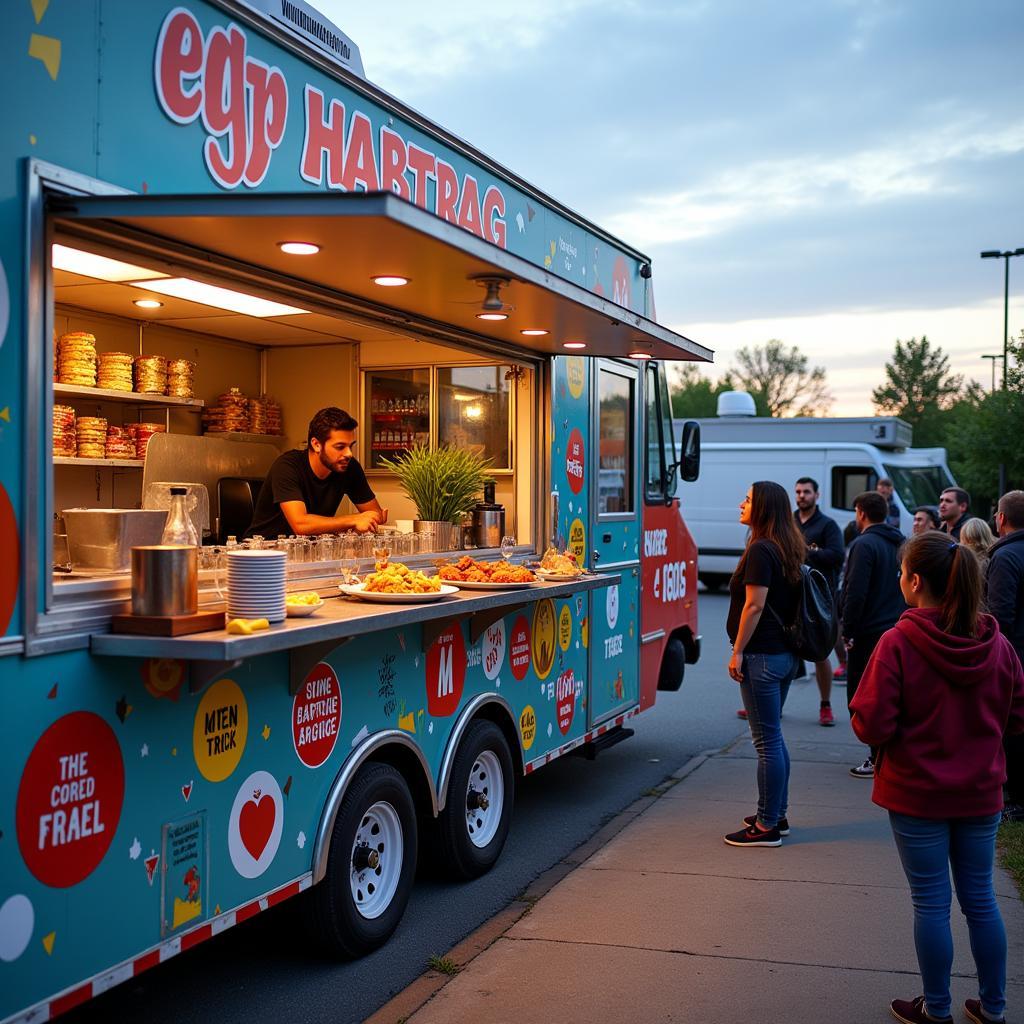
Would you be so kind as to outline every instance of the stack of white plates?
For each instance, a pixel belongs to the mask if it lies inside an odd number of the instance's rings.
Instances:
[[[287,557],[285,551],[255,549],[228,552],[228,614],[230,618],[265,618],[272,622],[283,622],[286,616],[285,592],[286,566]]]

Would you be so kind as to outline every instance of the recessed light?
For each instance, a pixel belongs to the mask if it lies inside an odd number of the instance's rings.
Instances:
[[[152,291],[209,306],[256,317],[286,316],[307,313],[308,311],[230,289],[211,285],[185,278],[169,278],[160,280],[132,282],[136,288]]]
[[[158,300],[141,298],[143,299],[133,299],[133,304],[142,309],[154,309],[161,308],[164,304]]]
[[[549,334],[549,331],[544,329],[524,329],[519,332],[525,336],[534,337],[545,336]]]
[[[586,348],[586,343],[581,341],[568,341],[563,343],[564,348],[572,350],[580,350]]]
[[[652,359],[653,345],[649,342],[638,340],[634,340],[631,344],[631,348],[628,354],[628,358],[639,360],[648,360]]]
[[[317,254],[320,250],[320,246],[310,242],[294,241],[285,241],[277,244],[283,253],[294,255],[312,255]]]
[[[409,284],[409,279],[405,277],[396,275],[380,275],[372,278],[373,282],[378,285],[384,287],[400,287]]]
[[[508,315],[504,313],[492,312],[487,312],[483,313],[480,313],[476,315],[478,319],[490,321],[502,321],[508,319]]]

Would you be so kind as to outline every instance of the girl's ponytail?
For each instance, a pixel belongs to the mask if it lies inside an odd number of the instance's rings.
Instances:
[[[980,565],[974,552],[968,547],[951,540],[949,535],[936,531],[930,531],[913,537],[906,543],[903,556],[908,573],[919,575],[926,583],[930,592],[939,599],[940,626],[945,632],[961,636],[976,637],[982,593],[982,583]]]

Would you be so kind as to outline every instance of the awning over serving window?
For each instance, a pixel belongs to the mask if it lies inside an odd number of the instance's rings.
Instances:
[[[213,283],[240,282],[257,291],[261,280],[272,297],[302,308],[302,292],[340,299],[350,307],[409,332],[454,330],[504,347],[546,354],[566,354],[565,342],[585,342],[578,355],[625,357],[639,349],[658,359],[710,361],[712,351],[604,298],[547,271],[389,193],[296,194],[181,196],[57,196],[50,200],[56,234],[62,240],[77,238],[94,250],[127,247],[145,257],[146,266],[188,261],[188,276]],[[509,319],[493,321],[478,320],[488,290],[481,277],[505,278],[496,291]],[[320,247],[315,255],[289,255],[278,244],[287,241],[310,242]],[[379,275],[401,276],[410,282],[402,287],[383,287],[372,280]],[[526,336],[522,330],[547,330],[545,335]],[[302,316],[286,317],[297,325]]]

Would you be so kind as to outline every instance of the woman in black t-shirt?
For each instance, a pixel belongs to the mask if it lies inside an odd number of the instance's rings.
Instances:
[[[794,520],[787,492],[778,482],[760,481],[753,484],[740,506],[740,522],[751,529],[747,548],[730,582],[730,606],[726,629],[734,648],[727,667],[731,678],[739,683],[753,742],[757,752],[758,805],[756,814],[744,819],[746,828],[723,837],[732,846],[780,846],[782,835],[788,834],[787,808],[790,760],[781,729],[781,710],[799,662],[787,642],[785,627],[795,620],[800,592],[801,566],[805,557],[805,542]]]

